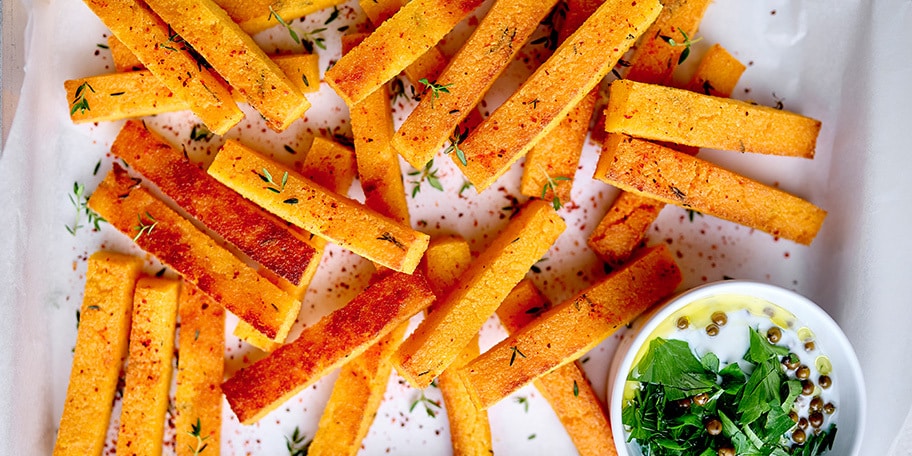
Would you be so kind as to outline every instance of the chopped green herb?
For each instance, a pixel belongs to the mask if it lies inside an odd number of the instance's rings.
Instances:
[[[81,224],[81,216],[84,214],[87,218],[88,223],[92,225],[93,229],[97,231],[100,229],[100,223],[106,221],[103,217],[87,206],[89,195],[85,195],[85,188],[83,184],[74,181],[73,192],[69,197],[71,203],[76,210],[76,217],[73,226],[66,225],[66,228],[69,233],[75,236],[78,229],[84,227]],[[96,173],[101,164],[100,160],[96,165],[94,173]]]
[[[453,84],[448,84],[442,85],[440,84],[429,82],[427,78],[421,78],[418,82],[426,86],[426,90],[430,90],[432,94],[431,102],[431,106],[433,109],[433,100],[438,98],[441,93],[449,93],[449,89]]]
[[[78,86],[75,92],[70,113],[71,116],[75,114],[77,110],[82,114],[90,110],[89,104],[85,97],[86,93],[86,88],[94,94],[95,91],[88,82],[84,82]]]
[[[301,44],[301,40],[296,31],[273,9],[271,5],[268,8],[270,13],[267,19],[267,21],[275,18],[279,24],[286,28],[289,34],[295,43]]]
[[[283,203],[292,205],[300,203],[298,202],[300,201],[296,198],[290,198],[283,200]]]
[[[398,248],[402,250],[406,250],[406,247],[389,232],[384,232],[381,236],[376,239],[390,242]]]
[[[439,403],[430,399],[426,397],[423,391],[422,391],[417,399],[413,401],[408,411],[411,412],[415,409],[418,404],[422,404],[423,405],[428,416],[432,418],[436,418],[437,411],[434,410],[441,407]]]
[[[266,168],[262,168],[262,174],[258,173],[257,174],[263,181],[269,185],[263,187],[270,191],[277,194],[281,193],[284,189],[287,183],[288,177],[288,173],[286,170],[283,174],[281,181],[281,185],[275,182],[272,175],[270,173]]]
[[[691,39],[684,30],[677,28],[683,37],[683,41],[679,42],[670,36],[661,35],[660,38],[673,47],[678,46],[684,46],[684,49],[679,57],[678,64],[683,63],[688,57],[691,49],[691,45],[701,40],[702,38]]]
[[[574,380],[573,383],[573,393],[575,397],[578,397],[579,395],[579,387],[576,380]]]
[[[138,221],[138,225],[133,228],[138,231],[132,240],[135,242],[144,234],[151,234],[154,228],[157,226],[158,222],[149,212],[145,212],[145,217],[152,223],[148,223],[143,220],[143,214],[137,214]]]
[[[305,435],[301,433],[298,427],[296,426],[291,437],[285,437],[286,441],[286,447],[289,452],[289,456],[306,456],[312,441],[307,441]]]
[[[191,431],[186,431],[188,435],[196,438],[196,446],[188,445],[190,450],[194,456],[201,454],[206,448],[208,444],[203,442],[210,436],[202,437],[201,434],[201,423],[198,417],[195,424],[191,424]]]
[[[558,181],[571,181],[570,177],[563,176],[551,177],[544,168],[539,165],[539,168],[546,178],[546,182],[543,186],[541,194],[541,199],[546,199],[547,194],[550,190],[552,193],[552,205],[555,210],[559,210],[563,205],[556,193]]]
[[[190,139],[193,141],[209,141],[215,135],[205,125],[201,124],[196,124],[191,128]]]
[[[461,187],[458,193],[459,196],[462,196],[462,193],[473,186],[472,183],[466,180]]]
[[[529,410],[529,402],[528,398],[523,396],[520,396],[515,399],[517,403],[523,406],[525,412],[527,413]]]
[[[417,176],[418,180],[409,181],[413,184],[411,195],[414,198],[420,191],[422,182],[426,181],[434,188],[440,191],[445,191],[437,175],[437,169],[433,168],[434,164],[434,160],[430,160],[421,171],[416,170],[408,173],[409,176]]]
[[[327,25],[338,19],[339,15],[340,15],[340,11],[337,6],[333,6],[333,10],[328,18],[324,21],[324,25]]]
[[[449,137],[450,145],[444,150],[444,154],[449,154],[455,152],[458,159],[463,166],[467,166],[467,160],[464,151],[458,146],[468,137],[469,131],[467,126],[464,131],[460,131],[460,128],[457,124],[453,135]]]
[[[525,355],[519,350],[517,346],[511,346],[510,348],[512,352],[510,361],[509,365],[512,366],[514,363],[516,359],[517,355],[518,355],[523,358],[526,358],[526,355]]]

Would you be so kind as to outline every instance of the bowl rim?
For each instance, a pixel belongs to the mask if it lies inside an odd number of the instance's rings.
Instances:
[[[824,334],[829,354],[837,349],[845,362],[838,372],[848,372],[851,383],[840,398],[851,398],[858,410],[853,441],[847,453],[851,455],[859,454],[866,423],[867,403],[863,372],[852,344],[834,319],[821,307],[806,297],[794,291],[764,282],[739,279],[727,279],[701,285],[679,292],[636,319],[631,326],[633,337],[621,342],[611,362],[608,378],[606,397],[608,401],[610,423],[617,452],[621,456],[630,455],[621,418],[621,413],[624,382],[617,382],[621,375],[625,377],[630,370],[639,347],[646,343],[658,325],[674,313],[692,303],[705,298],[720,295],[741,295],[755,297],[771,302],[791,312],[799,321],[806,322],[813,320],[815,334]]]

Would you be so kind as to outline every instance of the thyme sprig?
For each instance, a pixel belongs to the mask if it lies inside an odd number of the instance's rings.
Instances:
[[[442,406],[436,401],[432,400],[425,395],[423,391],[422,391],[417,399],[413,401],[409,409],[410,413],[416,408],[418,404],[422,404],[424,407],[427,414],[432,418],[436,418],[438,412],[434,409],[438,409]]]
[[[99,223],[107,221],[103,217],[87,206],[89,195],[85,195],[85,189],[84,185],[78,182],[74,182],[73,192],[69,197],[71,203],[76,210],[76,217],[73,226],[66,225],[67,230],[70,234],[75,236],[77,230],[82,227],[81,222],[81,215],[85,213],[88,223],[91,224],[96,231],[100,229]]]
[[[288,450],[290,456],[307,456],[312,440],[306,442],[306,436],[300,432],[299,428],[296,426],[291,437],[286,437],[286,447]]]
[[[546,181],[542,188],[541,199],[546,199],[547,191],[552,191],[552,205],[555,210],[559,210],[563,205],[557,193],[557,182],[562,181],[570,181],[571,178],[564,176],[551,177],[544,168],[539,165],[540,170],[544,174]]]
[[[426,88],[426,90],[430,90],[432,94],[431,102],[431,106],[433,109],[433,100],[438,99],[441,93],[450,93],[449,88],[454,84],[439,84],[435,82],[431,82],[426,78],[419,79],[419,83],[423,84]]]
[[[193,141],[208,141],[212,139],[214,135],[205,125],[201,124],[196,124],[191,128],[190,139]]]
[[[409,181],[413,184],[411,195],[414,198],[420,191],[422,182],[426,181],[434,188],[440,191],[445,191],[437,175],[438,170],[433,168],[434,166],[434,160],[430,160],[423,168],[422,170],[416,170],[408,173],[409,176],[418,176],[418,180]]]
[[[683,37],[683,41],[679,42],[672,37],[661,35],[660,38],[671,46],[673,47],[680,46],[684,46],[684,49],[679,57],[678,64],[682,64],[689,56],[692,44],[700,41],[702,37],[691,39],[684,30],[677,28]]]
[[[87,89],[93,93],[95,92],[94,88],[86,81],[79,85],[75,91],[70,114],[72,116],[79,110],[81,115],[90,110],[90,107],[88,101],[85,97]]]
[[[285,188],[288,178],[288,171],[284,172],[280,184],[275,182],[270,172],[266,168],[262,168],[262,173],[256,173],[264,182],[268,184],[265,188],[270,191],[277,194],[281,193]]]
[[[143,219],[143,214],[137,214],[138,221],[138,225],[133,228],[138,231],[136,235],[132,238],[135,243],[143,234],[151,234],[154,228],[157,226],[158,222],[147,210],[145,213],[146,218],[152,223],[146,223]]]
[[[197,418],[196,423],[191,425],[191,431],[186,431],[188,435],[196,438],[196,446],[188,445],[189,448],[193,455],[196,456],[202,453],[207,447],[209,443],[204,443],[210,436],[202,437],[201,434],[201,423],[199,418]]]
[[[517,346],[511,346],[510,348],[512,352],[510,361],[509,365],[512,366],[514,363],[518,355],[523,358],[526,358],[526,355],[521,352],[518,348]]]
[[[271,6],[268,7],[269,11],[269,15],[267,21],[275,18],[278,23],[284,27],[285,27],[291,37],[297,44],[301,44],[301,40],[297,32],[291,27],[289,23],[284,20]]]
[[[453,134],[449,137],[450,145],[444,150],[444,154],[455,153],[460,162],[463,166],[467,166],[467,160],[464,151],[459,146],[468,137],[469,129],[467,126],[463,131],[457,124]]]

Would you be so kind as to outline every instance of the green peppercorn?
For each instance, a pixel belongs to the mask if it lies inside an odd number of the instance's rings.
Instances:
[[[769,328],[767,332],[767,338],[769,342],[774,344],[780,342],[782,335],[781,329],[776,326],[772,326],[774,327]]]
[[[720,420],[716,418],[712,418],[705,423],[706,430],[710,435],[714,436],[719,435],[722,431],[722,424]]]
[[[810,375],[810,370],[808,366],[804,365],[801,365],[797,368],[796,373],[796,377],[801,380],[808,379]]]
[[[798,429],[792,432],[792,440],[796,443],[800,444],[805,442],[806,438],[806,435],[804,431],[800,429]]]
[[[831,385],[832,381],[830,377],[826,375],[821,375],[818,380],[818,384],[824,389],[828,389]]]
[[[689,327],[690,321],[689,323],[689,318],[685,316],[682,316],[677,319],[676,325],[678,329],[685,329]]]
[[[719,331],[719,326],[714,323],[710,323],[712,324],[707,325],[706,330],[705,328],[707,334],[712,337],[718,335]]]

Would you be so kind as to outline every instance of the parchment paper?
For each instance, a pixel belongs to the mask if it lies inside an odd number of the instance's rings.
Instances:
[[[765,281],[801,292],[824,307],[841,325],[855,347],[864,371],[869,398],[863,455],[912,455],[912,387],[912,330],[911,266],[912,187],[909,136],[912,100],[912,4],[909,0],[843,1],[766,1],[718,0],[708,9],[693,55],[719,41],[749,67],[734,97],[771,105],[781,100],[786,108],[824,121],[814,161],[714,151],[701,152],[701,156],[810,200],[830,212],[821,232],[808,248],[709,217],[690,219],[682,209],[666,208],[650,237],[651,242],[667,242],[678,255],[687,287],[727,276]],[[69,120],[63,80],[112,71],[109,57],[97,44],[104,42],[105,29],[79,0],[25,1],[29,22],[19,44],[25,47],[25,77],[11,133],[0,158],[0,278],[0,450],[9,455],[50,454],[62,408],[75,336],[75,312],[81,301],[86,256],[101,248],[137,253],[126,238],[106,225],[98,233],[85,228],[72,237],[65,228],[76,216],[67,196],[78,181],[91,191],[112,166],[106,153],[121,123],[75,126]],[[584,241],[617,193],[590,178],[598,150],[589,143],[574,187],[573,203],[561,210],[570,227],[550,253],[541,274],[529,274],[553,301],[561,301],[602,274],[602,266],[586,250]],[[431,234],[458,233],[469,239],[477,252],[505,221],[501,216],[518,186],[519,165],[484,195],[455,196],[463,179],[447,159],[436,160],[447,197],[425,185],[411,203],[413,224]],[[445,454],[450,452],[448,429],[442,411],[436,419],[407,411],[419,394],[394,377],[362,450],[363,454]],[[545,401],[530,387],[490,409],[496,454],[572,454],[575,450]],[[295,427],[311,438],[336,374],[332,374],[254,426],[241,427],[226,406],[222,448],[225,454],[284,454],[285,439]],[[305,302],[302,325],[351,300],[370,275],[370,266],[339,248],[332,248]],[[228,135],[282,158],[283,143],[306,150],[310,135],[341,125],[345,107],[324,83],[305,122],[286,134],[265,137],[255,128],[240,128]],[[599,394],[604,394],[607,364],[618,339],[614,336],[588,355],[585,368]],[[147,120],[175,143],[186,141],[193,117],[176,113]],[[488,98],[492,109],[529,70],[516,64]],[[237,369],[255,353],[229,340],[228,370]],[[256,37],[287,50],[292,44],[280,30]],[[294,24],[300,30],[314,30],[328,18],[328,11]],[[484,329],[483,345],[489,346],[503,335],[494,319]],[[329,38],[327,51],[320,50],[322,70],[338,55],[338,44]],[[201,161],[216,151],[219,138],[192,151]],[[356,9],[344,9],[343,22],[354,26],[364,19]],[[397,124],[408,114],[405,104],[396,110]],[[451,52],[458,43],[452,38],[445,45]],[[516,398],[528,398],[528,412]]]

